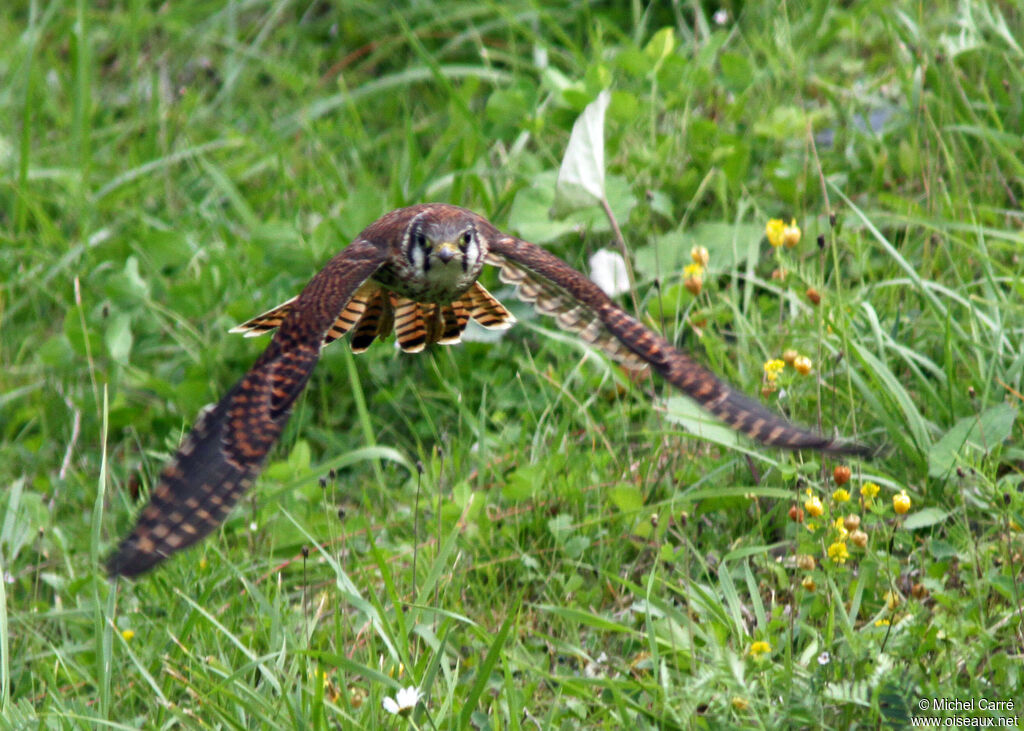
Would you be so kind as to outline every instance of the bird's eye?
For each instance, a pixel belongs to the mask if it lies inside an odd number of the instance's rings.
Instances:
[[[462,242],[463,248],[468,247],[472,242],[473,237],[471,232],[467,230],[462,236]]]
[[[428,247],[428,243],[426,235],[421,231],[417,231],[414,235],[414,243],[420,248],[425,249]]]

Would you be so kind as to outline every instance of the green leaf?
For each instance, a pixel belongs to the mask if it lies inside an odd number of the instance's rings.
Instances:
[[[109,354],[114,361],[123,364],[128,362],[133,342],[133,337],[131,329],[131,317],[126,313],[117,313],[108,318],[107,325],[104,337]]]
[[[754,72],[749,56],[732,52],[722,52],[719,57],[719,63],[726,86],[731,90],[738,93],[748,89],[753,80]]]
[[[541,244],[554,241],[568,234],[582,230],[593,232],[610,232],[610,223],[602,208],[596,203],[574,211],[564,219],[552,218],[556,177],[554,171],[544,171],[533,176],[530,187],[521,189],[514,198],[508,217],[509,227],[527,240]],[[607,198],[614,215],[621,221],[627,220],[636,203],[628,182],[618,176],[612,175],[607,177],[606,184]]]
[[[569,557],[573,559],[577,559],[581,558],[590,545],[590,540],[585,536],[578,536],[573,536],[566,540],[562,546],[564,553]]]
[[[661,295],[651,299],[648,304],[648,313],[657,321],[671,321],[677,319],[680,313],[686,309],[693,300],[693,295],[687,290],[683,284],[676,284],[663,288]]]
[[[549,531],[556,540],[561,543],[564,540],[573,532],[573,519],[571,515],[562,513],[548,520],[547,526]]]
[[[913,530],[934,525],[945,521],[951,513],[935,507],[928,507],[909,515],[904,519],[903,524],[904,528],[908,530]]]
[[[928,545],[928,549],[933,558],[940,561],[952,558],[959,557],[960,553],[951,543],[945,540],[935,538],[930,541]]]
[[[517,502],[530,499],[533,495],[537,485],[542,483],[543,470],[541,465],[523,465],[514,470],[508,477],[502,491],[503,498],[513,502]]]
[[[637,248],[634,265],[637,272],[647,278],[664,277],[680,272],[690,261],[690,252],[693,246],[700,245],[707,247],[710,257],[709,268],[714,271],[726,271],[758,258],[760,241],[763,237],[763,227],[755,224],[737,224],[725,222],[710,222],[695,226],[688,231],[674,230],[659,237],[653,244]]]
[[[947,474],[973,450],[987,453],[995,446],[1006,440],[1011,434],[1018,410],[1008,403],[999,403],[977,416],[966,417],[960,420],[935,443],[931,447],[928,453],[929,473],[930,477],[941,477]]]
[[[768,116],[755,122],[753,130],[756,135],[762,136],[781,141],[801,139],[806,130],[808,119],[806,112],[800,107],[781,105],[774,108]]]
[[[608,498],[609,502],[622,512],[627,513],[637,512],[643,508],[644,504],[643,494],[637,486],[629,484],[621,484],[611,488],[608,492]]]
[[[653,70],[657,71],[658,69],[673,52],[676,44],[673,27],[665,27],[655,33],[644,49],[644,54],[654,62]]]
[[[122,272],[113,275],[106,281],[104,289],[106,296],[113,302],[126,309],[135,304],[143,305],[147,303],[150,297],[149,286],[139,273],[138,258],[131,256],[126,259]]]

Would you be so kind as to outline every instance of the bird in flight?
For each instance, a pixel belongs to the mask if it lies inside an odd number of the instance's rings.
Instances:
[[[791,423],[735,389],[620,308],[596,284],[545,249],[502,232],[477,213],[452,205],[433,203],[397,209],[376,220],[314,276],[298,296],[231,330],[252,336],[276,330],[267,350],[217,404],[206,408],[163,471],[133,529],[107,561],[109,574],[135,577],[203,538],[218,526],[261,471],[269,450],[279,437],[318,360],[323,346],[347,334],[352,351],[362,352],[375,340],[395,332],[398,346],[406,352],[419,352],[432,343],[457,344],[470,318],[487,328],[506,329],[516,320],[477,280],[485,264],[499,268],[500,280],[517,286],[517,296],[629,370],[650,368],[731,427],[766,445],[787,449],[812,449],[836,455],[867,455],[864,445],[831,440]]]

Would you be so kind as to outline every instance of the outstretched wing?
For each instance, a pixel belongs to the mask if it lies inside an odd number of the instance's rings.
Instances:
[[[171,554],[193,544],[217,527],[262,469],[265,458],[286,425],[293,403],[303,390],[317,361],[324,337],[355,292],[384,263],[385,249],[361,238],[341,251],[314,277],[290,307],[271,343],[247,374],[214,406],[203,411],[178,451],[164,469],[131,534],[125,538],[106,564],[110,575],[135,576],[152,568]]]
[[[649,365],[662,376],[732,428],[766,444],[789,449],[809,448],[835,454],[865,455],[869,451],[865,446],[852,443],[838,443],[790,423],[761,404],[731,387],[697,362],[622,310],[593,282],[561,260],[538,246],[501,233],[491,243],[487,263],[500,268],[500,278],[507,283],[516,284],[519,298],[532,303],[542,313],[552,315],[560,326],[579,335],[584,341],[597,347],[624,366],[635,369]]]

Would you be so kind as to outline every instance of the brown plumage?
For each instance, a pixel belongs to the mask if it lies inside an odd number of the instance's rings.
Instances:
[[[517,286],[517,296],[629,369],[651,368],[734,429],[768,445],[789,449],[809,448],[833,454],[866,455],[867,449],[860,444],[838,443],[793,424],[733,388],[625,312],[590,280],[544,249],[501,232],[479,215],[452,205],[428,204],[394,210],[369,226],[314,277],[300,295],[231,330],[253,336],[277,329],[271,342],[250,371],[214,406],[204,411],[162,474],[134,528],[107,563],[111,575],[135,576],[155,566],[171,554],[198,541],[218,526],[261,470],[267,454],[285,426],[293,404],[306,385],[323,346],[348,333],[352,350],[359,353],[394,330],[399,348],[416,353],[431,343],[458,343],[470,318],[489,328],[508,328],[515,318],[476,281],[484,264],[496,266],[503,281]]]

